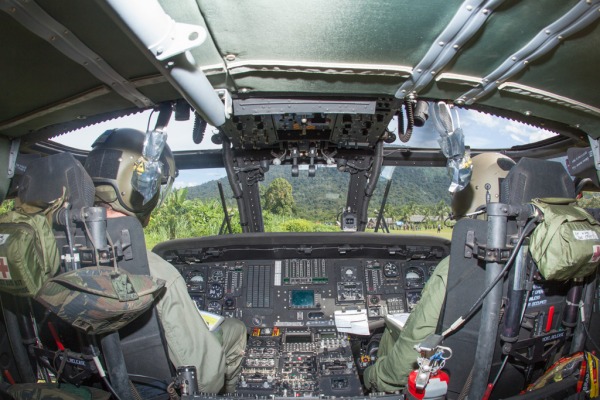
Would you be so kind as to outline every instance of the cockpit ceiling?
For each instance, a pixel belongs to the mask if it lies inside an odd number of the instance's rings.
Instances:
[[[204,26],[208,34],[206,42],[190,51],[215,89],[227,89],[235,100],[270,97],[287,98],[378,99],[396,97],[401,99],[413,90],[419,98],[450,100],[459,105],[507,110],[514,117],[547,119],[580,129],[594,137],[600,137],[600,81],[597,77],[597,67],[600,63],[600,1],[550,0],[525,1],[497,0],[448,1],[436,2],[397,0],[380,1],[310,0],[280,2],[263,0],[241,2],[232,0],[158,0],[174,21]],[[134,112],[181,96],[144,50],[127,34],[102,2],[36,0],[25,3],[15,0],[9,0],[0,5],[0,32],[5,62],[0,63],[3,91],[0,101],[0,132],[9,138],[38,133],[31,138],[46,137],[122,113]],[[42,16],[33,21],[22,15]]]

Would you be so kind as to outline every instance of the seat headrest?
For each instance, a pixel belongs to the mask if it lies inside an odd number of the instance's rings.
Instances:
[[[18,197],[21,202],[44,208],[63,195],[63,187],[66,188],[66,201],[69,201],[74,209],[93,206],[94,200],[95,188],[91,179],[80,162],[76,160],[71,153],[60,153],[37,159],[29,163],[18,188]]]
[[[510,171],[504,180],[501,185],[501,202],[516,205],[527,203],[536,198],[554,197],[571,198],[575,198],[575,187],[574,182],[563,165],[559,162],[529,158],[522,158]]]

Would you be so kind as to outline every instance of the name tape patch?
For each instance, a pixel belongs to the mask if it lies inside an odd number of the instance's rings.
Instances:
[[[596,232],[591,230],[583,230],[579,231],[573,231],[573,234],[576,240],[598,240],[598,236]]]

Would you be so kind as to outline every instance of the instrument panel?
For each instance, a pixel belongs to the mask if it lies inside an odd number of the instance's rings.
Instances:
[[[421,291],[432,273],[439,260],[360,259],[352,258],[329,259],[321,258],[287,258],[274,260],[256,260],[224,262],[173,263],[184,278],[191,296],[198,308],[228,317],[239,318],[249,327],[309,327],[334,326],[334,312],[349,309],[366,310],[369,319],[380,319],[386,315],[412,311],[419,300]]]
[[[249,337],[236,394],[255,397],[343,397],[363,396],[356,351],[350,343],[366,337],[382,326],[385,315],[411,312],[421,298],[421,291],[437,265],[449,252],[449,242],[433,238],[361,234],[318,234],[264,234],[238,235],[234,240],[230,237],[187,239],[160,244],[154,251],[175,266],[184,278],[189,293],[199,309],[240,320],[247,326]],[[361,325],[355,330],[356,315]]]

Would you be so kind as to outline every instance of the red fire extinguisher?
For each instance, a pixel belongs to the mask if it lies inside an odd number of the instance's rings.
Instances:
[[[409,374],[407,387],[408,389],[408,394],[407,398],[413,400],[419,400],[423,399],[432,400],[442,400],[446,398],[449,382],[449,375],[442,370],[439,370],[435,376],[430,376],[426,386],[421,390],[417,388],[417,381],[420,370],[416,369]]]

